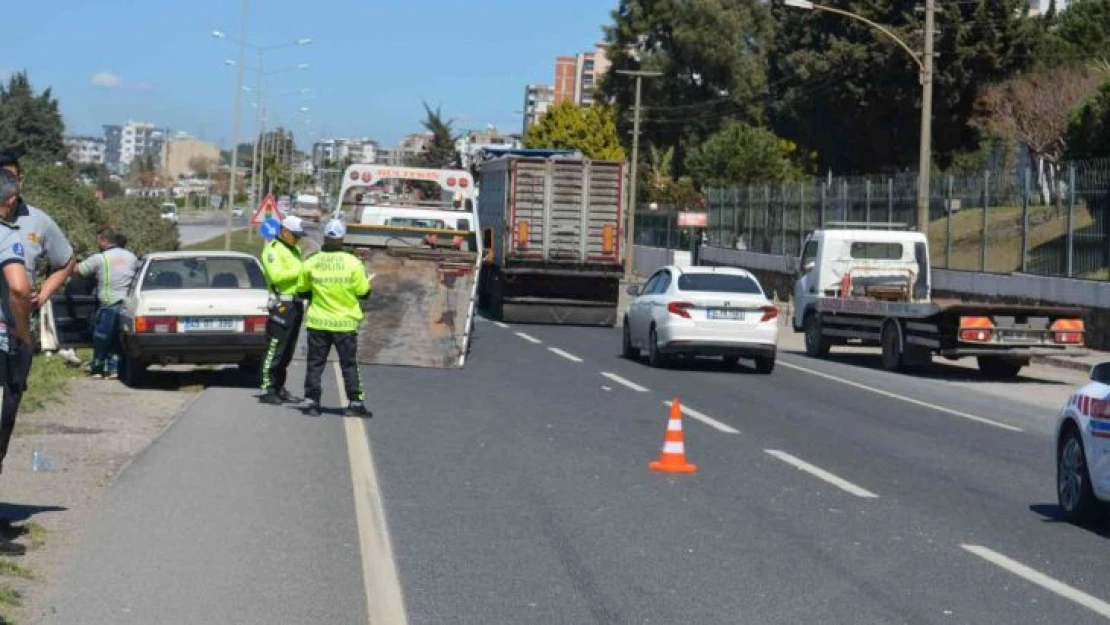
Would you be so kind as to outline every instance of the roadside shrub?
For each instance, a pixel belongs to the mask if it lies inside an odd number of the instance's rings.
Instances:
[[[29,203],[46,212],[55,220],[74,248],[79,258],[95,251],[95,238],[98,200],[92,190],[79,183],[75,178],[74,172],[67,166],[24,161],[20,163],[25,177],[23,189],[25,198]]]
[[[156,198],[134,197],[117,197],[100,202],[97,224],[109,226],[124,234],[128,240],[127,248],[139,256],[151,252],[177,250],[179,241],[177,224],[161,218],[160,213],[161,200]]]

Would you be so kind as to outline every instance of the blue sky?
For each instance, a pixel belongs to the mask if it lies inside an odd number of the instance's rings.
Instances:
[[[525,84],[553,82],[555,56],[589,50],[601,35],[617,0],[250,0],[247,41],[264,47],[312,37],[311,46],[279,48],[265,53],[265,69],[283,69],[307,62],[309,69],[275,74],[267,78],[271,94],[309,88],[312,95],[287,94],[270,98],[271,120],[292,127],[302,148],[316,137],[367,136],[392,145],[404,134],[419,131],[423,100],[440,107],[459,129],[494,124],[505,130],[519,131]],[[37,91],[50,86],[60,102],[68,133],[101,135],[101,125],[132,120],[152,122],[230,146],[236,71],[223,62],[237,57],[238,45],[211,37],[213,29],[239,38],[242,10],[240,0],[38,0],[5,6],[6,34],[0,61],[0,75],[25,69]],[[249,138],[255,122],[252,94],[244,93],[241,138]],[[258,75],[247,70],[243,82],[254,88]],[[257,53],[248,50],[247,66],[257,66]]]

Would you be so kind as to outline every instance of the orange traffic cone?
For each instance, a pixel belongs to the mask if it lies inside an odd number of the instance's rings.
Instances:
[[[649,463],[649,469],[655,471],[692,474],[697,472],[697,466],[687,462],[685,454],[681,415],[681,408],[679,399],[675,398],[671,404],[671,409],[664,441],[664,446],[661,452],[659,460]]]

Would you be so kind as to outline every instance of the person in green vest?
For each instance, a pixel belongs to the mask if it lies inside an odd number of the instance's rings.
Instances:
[[[288,366],[292,359],[303,320],[305,299],[299,290],[303,263],[302,253],[297,244],[305,234],[302,219],[291,215],[283,218],[277,237],[264,246],[261,256],[262,264],[272,295],[269,307],[269,317],[266,327],[269,344],[263,363],[261,377],[262,403],[275,405],[295,400],[285,387]]]
[[[338,355],[348,402],[344,415],[367,418],[373,416],[366,407],[357,361],[358,331],[364,316],[361,303],[369,297],[371,290],[371,279],[367,276],[363,262],[358,257],[342,248],[347,226],[340,219],[332,218],[324,227],[324,241],[321,250],[304,262],[300,290],[312,292],[306,315],[308,351],[305,384],[305,398],[309,402],[306,411],[310,416],[320,416],[321,380],[331,348],[334,344]]]
[[[118,321],[120,310],[139,268],[139,261],[133,253],[125,248],[127,240],[124,235],[108,227],[98,230],[96,242],[100,252],[90,256],[74,267],[73,274],[94,279],[97,284],[97,294],[100,306],[96,314],[93,338],[93,357],[90,369],[93,378],[114,378],[118,376],[119,351],[118,338]]]

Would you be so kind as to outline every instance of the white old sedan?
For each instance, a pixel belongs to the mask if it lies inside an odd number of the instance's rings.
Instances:
[[[629,286],[629,293],[635,296],[623,318],[623,353],[626,358],[638,358],[643,349],[647,349],[649,364],[662,367],[672,355],[723,357],[727,363],[734,365],[742,358],[753,358],[757,372],[770,374],[775,366],[778,336],[778,309],[766,296],[757,279],[747,270],[731,267],[680,267],[672,265],[658,269],[642,287]]]
[[[121,311],[120,328],[123,353],[119,375],[126,385],[139,384],[150,364],[237,364],[251,371],[259,366],[265,354],[269,294],[260,261],[244,253],[222,251],[155,252],[142,257],[137,275]]]
[[[1072,522],[1083,522],[1092,518],[1102,502],[1110,501],[1110,361],[1091,367],[1090,382],[1074,392],[1058,416],[1055,443],[1057,495],[1064,518]]]

